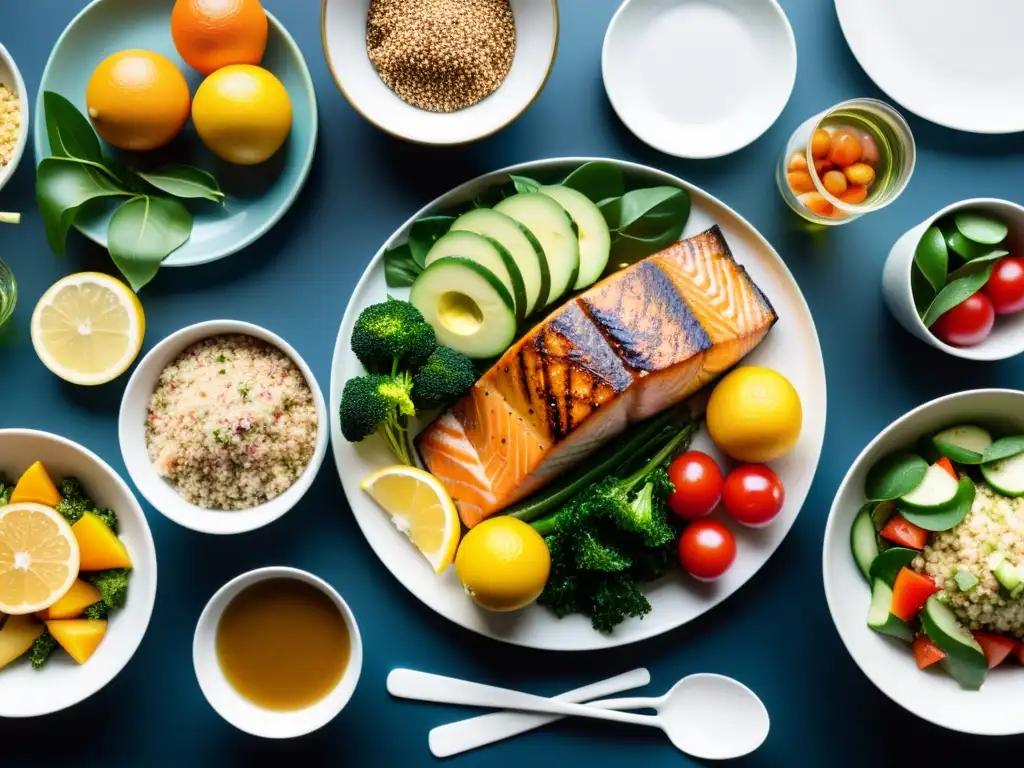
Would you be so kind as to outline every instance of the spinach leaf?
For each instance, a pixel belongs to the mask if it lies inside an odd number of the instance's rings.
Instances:
[[[948,252],[945,240],[941,231],[936,225],[927,229],[916,247],[914,259],[915,264],[936,292],[940,291],[946,282],[948,266]]]
[[[613,198],[621,197],[625,192],[624,180],[620,169],[614,164],[602,161],[592,161],[584,164],[572,172],[560,184],[574,189],[585,195],[595,204]]]
[[[928,468],[927,462],[916,454],[908,452],[900,452],[885,457],[874,465],[868,472],[865,482],[865,494],[871,501],[886,501],[895,499],[906,494],[918,486],[924,478]]]
[[[94,165],[65,157],[47,157],[42,160],[37,168],[36,185],[37,202],[44,222],[48,243],[55,254],[64,256],[67,235],[81,206],[95,198],[130,194]]]
[[[144,195],[138,195],[128,200],[115,211],[108,226],[108,249],[115,264],[136,293],[153,279],[164,259],[189,239],[193,222],[192,216],[182,203],[176,199]]]
[[[527,177],[510,174],[509,177],[513,184],[516,192],[525,193],[537,192],[542,185],[540,182]]]
[[[981,265],[976,271],[951,281],[941,290],[929,306],[922,319],[923,323],[930,327],[939,317],[964,301],[983,287],[990,277],[994,265],[990,262]]]
[[[56,157],[77,158],[98,163],[103,161],[100,144],[90,123],[68,99],[52,91],[46,91],[43,95],[43,100],[46,128],[51,154]]]
[[[411,286],[422,270],[413,257],[408,244],[403,244],[383,254],[386,285],[393,288]]]
[[[420,269],[424,268],[426,256],[438,239],[448,232],[455,219],[455,216],[428,216],[416,221],[411,225],[408,240],[411,256]]]
[[[984,265],[1008,255],[1009,252],[1005,250],[995,250],[973,259],[949,274],[949,280],[958,279],[974,273],[982,269]]]
[[[911,269],[911,288],[916,310],[922,316],[935,297],[936,291],[918,268]]]
[[[156,189],[178,198],[189,199],[204,199],[217,203],[223,202],[225,196],[215,178],[209,172],[187,165],[171,165],[148,172],[134,171],[134,173]]]
[[[617,265],[638,260],[667,247],[678,240],[684,229],[690,213],[690,197],[684,190],[673,187],[653,187],[629,191],[618,198],[613,198],[603,201],[598,206],[609,225],[612,236],[612,258],[609,262]]]
[[[986,463],[1012,457],[1024,452],[1024,435],[1015,435],[1002,438],[995,441],[984,451],[982,461]]]

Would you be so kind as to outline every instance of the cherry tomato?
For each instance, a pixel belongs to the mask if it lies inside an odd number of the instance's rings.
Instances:
[[[989,280],[981,290],[990,299],[997,315],[1011,314],[1024,310],[1024,258],[1016,257],[1006,257],[997,261]]]
[[[720,468],[711,456],[699,451],[689,451],[677,457],[670,465],[668,471],[669,478],[676,490],[668,498],[669,508],[679,517],[688,520],[694,520],[708,515],[718,504],[721,498],[724,480]]]
[[[939,317],[932,326],[933,333],[944,342],[952,346],[972,346],[980,343],[987,338],[994,324],[995,314],[992,302],[985,293],[977,292]]]
[[[764,526],[776,517],[782,508],[784,499],[784,488],[777,475],[768,467],[762,464],[747,464],[734,469],[726,478],[723,490],[723,503],[726,511],[740,523],[753,527]]]
[[[736,554],[736,545],[734,537],[727,527],[715,520],[699,520],[690,524],[683,532],[679,541],[679,557],[682,567],[693,577],[703,581],[712,581],[723,575],[734,562]]]

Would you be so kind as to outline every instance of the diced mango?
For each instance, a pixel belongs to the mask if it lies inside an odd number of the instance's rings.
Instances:
[[[61,498],[57,489],[42,463],[38,461],[30,466],[20,477],[10,498],[10,503],[36,503],[54,508]]]
[[[44,626],[29,615],[13,615],[8,617],[0,632],[0,669],[19,658],[30,649],[35,641],[44,632]]]
[[[132,568],[132,562],[125,546],[101,518],[90,512],[85,512],[79,520],[71,527],[80,548],[80,571],[94,571],[115,568]]]
[[[105,635],[108,621],[95,619],[68,619],[46,621],[46,627],[54,638],[67,653],[79,664],[84,664],[93,654]]]
[[[101,600],[100,592],[92,585],[78,578],[72,585],[69,591],[59,600],[48,608],[38,612],[37,616],[43,620],[58,619],[73,619],[81,615],[87,607]]]

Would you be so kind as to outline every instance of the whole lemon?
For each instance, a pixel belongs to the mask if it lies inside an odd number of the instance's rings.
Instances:
[[[515,518],[499,516],[481,522],[464,536],[455,558],[455,566],[459,579],[476,604],[485,609],[496,611],[515,611],[533,603],[541,594],[549,577],[551,563],[550,554],[542,537],[528,524]]]
[[[720,449],[734,459],[745,462],[762,463],[776,459],[788,452],[798,440],[802,427],[802,408],[799,396],[790,381],[775,370],[757,366],[743,366],[726,375],[714,389],[707,404],[706,421],[709,436]]]
[[[102,61],[95,69],[87,85],[86,94],[87,113],[99,136],[113,146],[124,150],[149,151],[165,145],[178,135],[188,120],[191,102],[189,88],[180,70],[166,57],[148,50],[133,49],[114,53]]]
[[[251,166],[266,161],[278,151],[289,135],[292,123],[292,108],[288,92],[278,78],[263,68],[251,65],[232,65],[218,70],[205,79],[195,94],[192,109],[193,122],[201,139],[210,150],[227,162]]]

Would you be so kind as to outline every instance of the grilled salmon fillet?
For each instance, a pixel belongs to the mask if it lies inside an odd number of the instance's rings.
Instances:
[[[415,443],[425,467],[441,481],[453,499],[467,528],[538,490],[636,421],[640,421],[680,402],[739,361],[762,341],[778,318],[769,301],[733,257],[717,225],[611,275],[559,307],[516,342],[461,400],[455,403],[417,436]]]

